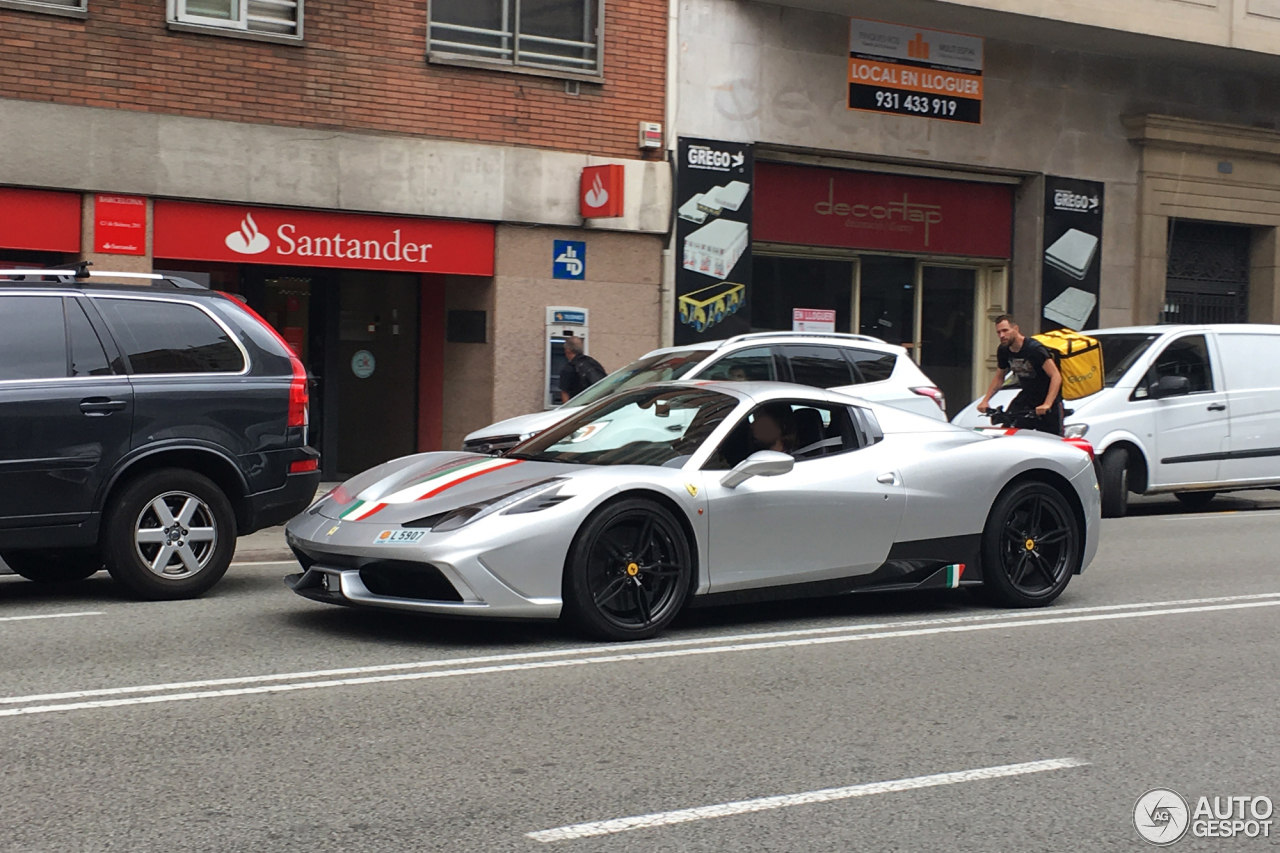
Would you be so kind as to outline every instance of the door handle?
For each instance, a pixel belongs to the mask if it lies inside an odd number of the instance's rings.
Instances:
[[[1215,403],[1211,404],[1207,407],[1208,411],[1226,411],[1226,405],[1222,403]]]
[[[877,482],[884,485],[897,485],[897,477],[895,473],[891,472],[881,474],[877,478]]]
[[[127,402],[123,400],[114,400],[102,397],[85,398],[80,403],[80,409],[85,415],[98,417],[107,416],[114,412],[124,410],[127,406]]]

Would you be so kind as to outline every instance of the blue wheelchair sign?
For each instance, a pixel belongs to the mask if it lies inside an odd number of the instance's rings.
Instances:
[[[553,279],[583,280],[585,273],[585,241],[555,240],[553,247]]]

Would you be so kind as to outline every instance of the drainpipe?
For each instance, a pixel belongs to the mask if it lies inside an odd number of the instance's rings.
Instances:
[[[675,184],[677,141],[676,125],[677,111],[679,40],[678,24],[680,0],[668,0],[666,78],[664,127],[668,160],[671,171],[671,204],[667,248],[662,251],[662,282],[660,290],[660,345],[666,348],[673,345],[675,306],[675,285],[677,248],[676,241],[676,209]]]

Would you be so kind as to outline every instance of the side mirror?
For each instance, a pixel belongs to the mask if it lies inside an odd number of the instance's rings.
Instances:
[[[794,466],[794,459],[789,454],[768,450],[755,452],[731,470],[721,481],[721,485],[727,488],[734,488],[738,485],[755,476],[776,476],[790,472]]]
[[[1156,399],[1185,395],[1190,393],[1190,382],[1187,376],[1164,376],[1151,388],[1150,397]]]

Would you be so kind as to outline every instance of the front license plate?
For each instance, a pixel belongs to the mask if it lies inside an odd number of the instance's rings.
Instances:
[[[374,541],[374,544],[408,544],[415,543],[422,539],[427,531],[425,530],[412,530],[402,529],[400,530],[385,530],[380,533]]]

